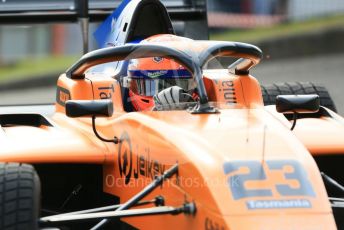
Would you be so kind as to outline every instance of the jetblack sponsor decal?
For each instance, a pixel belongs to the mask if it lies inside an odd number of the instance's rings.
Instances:
[[[230,80],[226,80],[221,82],[221,86],[220,91],[223,91],[224,99],[226,102],[226,104],[235,104],[237,103],[237,99],[235,95],[234,81]]]
[[[130,137],[126,131],[121,136],[119,145],[118,158],[119,172],[121,177],[125,177],[125,184],[129,183],[131,179],[138,179],[140,175],[146,177],[153,179],[158,175],[162,175],[165,170],[165,165],[161,164],[158,160],[151,158],[149,150],[151,149],[147,148],[142,153],[136,152],[134,155]]]
[[[125,184],[129,184],[131,176],[132,172],[132,167],[133,163],[132,156],[132,148],[131,141],[127,132],[124,132],[121,136],[120,138],[118,156],[118,162],[120,175],[121,177],[125,176]]]
[[[62,87],[58,86],[57,85],[56,97],[56,101],[59,105],[64,106],[65,106],[66,101],[71,100],[71,98],[70,91]]]
[[[160,161],[155,160],[150,157],[149,149],[147,148],[144,153],[140,154],[137,154],[136,163],[134,170],[134,177],[136,180],[139,176],[139,175],[153,179],[154,179],[155,176],[164,174],[165,169],[165,165],[164,165],[158,162]]]
[[[308,179],[307,172],[299,162],[294,160],[267,160],[265,168],[261,161],[240,161],[226,162],[224,165],[224,172],[226,175],[230,175],[227,181],[232,194],[232,199],[237,200],[247,198],[264,197],[268,198],[273,197],[273,190],[277,191],[280,196],[285,197],[297,196],[314,197],[316,196],[310,180]],[[249,209],[300,208],[311,208],[311,202],[306,199],[288,199],[276,200],[269,199],[265,200],[250,200],[246,202],[248,210]],[[284,182],[278,183],[271,180],[270,187],[258,188],[247,188],[245,184],[252,181],[257,182],[262,181],[269,182],[269,174],[276,172],[283,174]],[[249,172],[240,172],[241,168],[245,168]],[[298,186],[290,186],[292,182],[297,182]]]

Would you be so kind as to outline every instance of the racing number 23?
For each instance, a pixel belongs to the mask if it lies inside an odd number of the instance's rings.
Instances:
[[[269,197],[273,195],[272,190],[270,189],[247,189],[245,186],[245,182],[252,181],[263,181],[268,179],[262,163],[258,161],[235,161],[233,162],[226,162],[224,165],[224,170],[225,174],[229,174],[234,173],[228,179],[228,183],[231,190],[232,194],[234,200],[250,197]],[[292,160],[273,160],[271,161],[266,161],[267,166],[270,171],[282,171],[285,179],[288,180],[294,180],[298,181],[299,186],[296,188],[292,187],[288,184],[276,184],[274,185],[278,193],[282,196],[315,196],[315,194],[311,184],[308,179],[306,172],[300,163],[296,161]],[[250,171],[247,173],[236,173],[240,168],[246,168]],[[290,172],[285,172],[284,169],[285,166],[290,166],[293,170]]]

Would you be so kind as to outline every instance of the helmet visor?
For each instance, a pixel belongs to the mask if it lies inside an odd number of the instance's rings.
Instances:
[[[190,73],[184,69],[179,70],[163,70],[151,71],[153,70],[145,71],[139,71],[137,70],[133,71],[129,71],[130,81],[129,86],[133,93],[144,96],[153,96],[165,89],[174,86],[179,86],[187,92],[194,89],[195,87],[194,81]]]

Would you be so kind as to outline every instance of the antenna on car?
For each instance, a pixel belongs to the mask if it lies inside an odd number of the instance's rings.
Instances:
[[[82,37],[83,41],[83,52],[84,54],[88,52],[88,43],[89,23],[89,11],[88,0],[74,0],[75,2],[75,8],[80,26],[81,26]]]

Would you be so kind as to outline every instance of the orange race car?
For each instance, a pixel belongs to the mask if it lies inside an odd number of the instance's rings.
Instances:
[[[260,84],[248,71],[262,59],[262,51],[253,45],[235,42],[207,41],[197,41],[169,34],[160,34],[158,30],[149,30],[139,44],[128,44],[134,37],[137,23],[129,23],[129,31],[135,31],[126,37],[125,44],[89,52],[58,78],[57,93],[54,115],[46,116],[41,113],[13,113],[3,110],[0,116],[0,159],[2,163],[0,167],[0,229],[41,229],[54,227],[64,229],[199,229],[213,230],[234,229],[343,229],[341,209],[343,205],[344,188],[340,185],[344,180],[340,168],[343,149],[344,119],[329,109],[319,105],[319,95],[279,95],[276,99],[276,105],[264,106]],[[222,62],[217,57],[230,57],[238,59],[227,68],[221,69],[210,68]],[[108,66],[114,64],[121,67],[117,72],[108,72]],[[156,1],[148,1],[152,4],[161,4]]]

